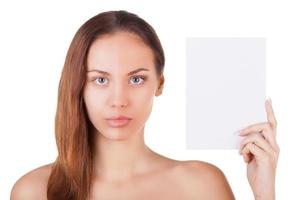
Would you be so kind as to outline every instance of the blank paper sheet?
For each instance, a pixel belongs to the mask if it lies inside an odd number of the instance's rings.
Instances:
[[[236,131],[249,125],[266,121],[266,116],[264,104],[266,98],[265,87],[265,38],[186,38],[186,149],[237,149],[241,138]]]

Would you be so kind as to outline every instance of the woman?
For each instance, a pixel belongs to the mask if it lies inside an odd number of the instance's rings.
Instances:
[[[158,96],[162,93],[164,82],[163,70],[165,61],[164,54],[161,44],[153,28],[146,22],[135,14],[124,11],[110,11],[101,13],[93,17],[83,24],[75,35],[72,41],[67,54],[59,85],[57,110],[55,121],[55,131],[58,150],[58,156],[54,163],[42,166],[26,174],[15,183],[11,193],[11,200],[38,199],[61,200],[72,199],[76,200],[93,199],[228,199],[235,199],[224,173],[215,166],[207,162],[191,160],[187,161],[180,161],[165,157],[151,150],[144,142],[144,127],[151,111],[154,96]],[[276,130],[276,122],[270,102],[266,101],[266,107],[268,118],[268,122],[252,125],[240,132],[245,138],[241,143],[240,153],[248,164],[248,179],[256,199],[266,200],[275,198],[275,174],[279,151],[275,138]]]

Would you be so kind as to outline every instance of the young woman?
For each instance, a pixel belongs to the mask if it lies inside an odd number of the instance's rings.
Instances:
[[[83,24],[75,35],[68,50],[59,85],[57,110],[55,121],[55,133],[58,151],[57,159],[52,163],[42,166],[27,173],[18,180],[12,189],[11,200],[42,199],[56,200],[117,199],[156,199],[180,199],[187,200],[200,199],[233,200],[234,196],[226,178],[223,172],[215,166],[206,162],[193,160],[181,161],[168,158],[153,151],[144,143],[144,126],[151,112],[154,95],[158,97],[162,93],[164,82],[163,70],[165,61],[163,49],[154,29],[145,21],[133,13],[121,10],[101,13],[93,17]],[[247,171],[248,179],[256,199],[267,200],[275,200],[275,174],[279,150],[276,140],[276,122],[270,102],[266,100],[267,122],[252,125],[244,129],[241,133],[245,138],[241,143],[240,152],[248,166]]]

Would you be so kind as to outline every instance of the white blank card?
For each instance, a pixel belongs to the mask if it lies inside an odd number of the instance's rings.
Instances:
[[[264,103],[266,98],[265,93],[265,38],[186,38],[186,149],[237,149],[241,139],[237,131],[249,125],[266,121],[266,113]]]

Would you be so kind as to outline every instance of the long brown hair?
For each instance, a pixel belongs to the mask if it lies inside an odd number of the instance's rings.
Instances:
[[[165,61],[164,53],[159,39],[154,29],[144,20],[137,15],[123,10],[117,11],[108,11],[100,13],[87,21],[79,28],[70,44],[62,71],[58,89],[58,97],[56,114],[55,119],[55,135],[58,152],[58,156],[53,164],[47,187],[47,198],[50,200],[85,200],[89,198],[93,168],[92,164],[93,156],[93,147],[91,131],[93,126],[88,118],[82,95],[84,86],[86,79],[86,60],[90,45],[98,37],[104,34],[113,34],[119,31],[125,31],[133,33],[139,36],[152,50],[154,54],[154,62],[158,76],[163,73]]]

